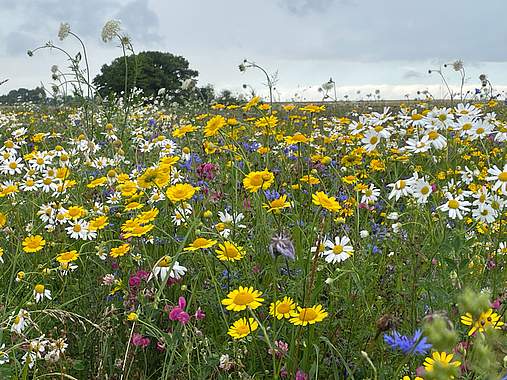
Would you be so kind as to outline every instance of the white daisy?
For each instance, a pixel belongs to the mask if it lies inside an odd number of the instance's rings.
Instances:
[[[326,240],[324,244],[324,252],[320,255],[325,257],[325,261],[329,263],[335,263],[344,261],[352,255],[354,251],[353,247],[349,244],[351,240],[346,236],[340,237],[336,235],[334,242],[330,240]]]
[[[36,303],[42,302],[41,301],[45,298],[46,298],[50,300],[52,299],[50,290],[45,288],[46,287],[42,284],[37,284],[34,288],[33,295],[35,299]]]
[[[370,186],[362,191],[362,194],[361,203],[370,204],[374,203],[378,198],[380,195],[380,190],[375,187],[374,184],[370,184]]]
[[[411,185],[412,195],[417,201],[417,203],[422,204],[423,204],[427,203],[428,199],[428,198],[431,194],[433,190],[431,184],[427,182],[425,178],[420,178],[422,179],[418,179]]]
[[[464,213],[468,212],[471,210],[466,206],[470,206],[472,204],[470,202],[463,199],[463,194],[455,196],[448,192],[446,194],[447,202],[436,208],[444,212],[448,212],[450,218],[455,219],[457,218],[461,220],[463,217]]]
[[[406,180],[401,179],[397,181],[397,182],[389,184],[387,186],[392,188],[392,189],[389,195],[388,199],[392,199],[394,197],[396,201],[402,196],[406,196],[410,194],[410,189],[409,182]]]
[[[493,191],[497,191],[499,188],[503,194],[507,194],[507,164],[505,164],[503,168],[503,170],[500,170],[496,164],[493,168],[488,169],[488,173],[492,175],[488,177],[485,179],[488,181],[496,181],[494,185],[493,186]]]

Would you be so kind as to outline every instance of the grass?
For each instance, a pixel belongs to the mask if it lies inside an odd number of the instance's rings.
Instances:
[[[85,123],[83,111],[75,107],[48,108],[29,106],[1,110],[2,173],[0,199],[3,259],[0,275],[1,367],[3,378],[149,379],[244,378],[401,379],[404,375],[414,378],[417,369],[432,352],[449,352],[465,366],[455,367],[439,361],[423,378],[502,379],[505,336],[503,329],[506,285],[505,264],[505,193],[493,188],[499,180],[488,179],[494,166],[505,172],[506,157],[505,142],[499,138],[506,129],[505,106],[492,102],[467,109],[476,115],[468,132],[461,108],[423,103],[396,106],[384,112],[384,103],[328,104],[313,108],[306,104],[269,106],[254,98],[247,104],[202,109],[132,104],[129,117],[111,104],[98,106]],[[260,306],[231,312],[221,301],[241,285],[262,292]],[[424,353],[415,350],[418,340],[405,353],[384,342],[384,333],[412,336],[418,328],[433,346]],[[279,319],[270,314],[270,304],[287,296],[304,309],[321,305],[321,319],[293,310]],[[473,202],[481,191],[486,195],[482,205],[468,205],[461,220],[440,207],[448,203],[446,192]],[[444,146],[420,152],[407,149],[409,139],[420,140],[434,130],[445,140]],[[474,324],[486,315],[494,300],[494,314],[484,330],[468,336],[471,327],[462,323],[459,318],[469,312]],[[354,254],[326,261],[344,251],[332,250],[336,237],[348,237]],[[433,188],[426,203],[417,202],[415,182],[423,178]],[[247,324],[244,337],[235,340],[228,332],[234,322],[244,317]],[[227,252],[240,260],[222,261],[216,251],[227,241],[241,252]],[[30,253],[23,244],[27,237],[39,235],[46,241]],[[410,191],[398,198],[390,197],[392,186],[402,179]],[[183,250],[200,237],[216,244],[196,251]],[[364,137],[374,130],[381,141],[371,151]],[[36,285],[42,285],[52,294],[36,303]],[[472,211],[484,206],[494,217],[486,221]],[[482,135],[477,131],[484,119],[493,129]],[[128,251],[117,256],[112,249],[128,243]],[[260,182],[244,180],[254,173],[263,171]],[[317,202],[315,197],[318,192],[337,199]],[[24,329],[11,330],[20,323],[19,314],[27,321]],[[283,245],[275,247],[273,238],[282,235]],[[304,326],[293,323],[299,319],[315,322]],[[58,255],[75,250],[68,261]],[[285,202],[266,205],[286,195]],[[190,185],[175,193],[177,184]]]

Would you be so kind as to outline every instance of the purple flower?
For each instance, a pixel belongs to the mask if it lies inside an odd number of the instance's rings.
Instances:
[[[203,320],[205,318],[206,314],[202,311],[200,307],[196,310],[196,311],[194,315],[194,317],[198,320]]]
[[[216,165],[212,163],[203,163],[198,166],[196,170],[197,174],[198,177],[202,180],[211,180],[215,177],[217,170],[218,169]]]
[[[303,371],[299,369],[298,370],[296,373],[295,380],[308,380],[309,378],[308,374],[307,374]]]

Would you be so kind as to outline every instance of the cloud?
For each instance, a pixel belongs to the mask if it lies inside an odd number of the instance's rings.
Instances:
[[[116,15],[117,19],[121,20],[123,26],[128,35],[132,37],[134,42],[138,41],[148,45],[154,46],[158,45],[161,38],[159,31],[159,21],[156,13],[148,7],[148,4],[146,0],[135,0],[122,7]]]
[[[421,72],[414,70],[410,69],[406,71],[405,72],[402,77],[404,79],[416,79],[423,78],[424,76]]]
[[[331,76],[341,85],[386,84],[407,84],[420,83],[427,85],[439,83],[439,78],[426,74],[428,69],[437,68],[443,63],[459,59],[464,61],[468,83],[475,83],[480,73],[484,72],[498,85],[507,84],[507,50],[503,48],[507,39],[507,29],[503,28],[505,0],[491,0],[483,7],[460,0],[428,0],[416,6],[405,0],[373,1],[339,0],[259,0],[252,2],[217,0],[211,2],[199,0],[172,1],[164,0],[89,0],[85,1],[43,0],[0,0],[3,18],[0,27],[0,65],[3,75],[11,77],[9,87],[36,85],[47,77],[48,67],[54,63],[61,64],[66,59],[55,52],[45,52],[30,60],[26,55],[26,50],[50,40],[76,52],[80,44],[70,38],[60,44],[57,34],[60,22],[69,22],[73,31],[83,38],[88,50],[93,74],[97,73],[100,66],[121,54],[115,43],[104,44],[100,38],[102,26],[108,19],[121,19],[123,31],[132,39],[136,51],[161,50],[184,56],[200,74],[200,83],[214,83],[218,88],[231,88],[242,83],[262,83],[262,73],[249,72],[243,75],[236,68],[245,56],[271,71],[280,70],[280,86],[304,86],[325,81]],[[460,80],[450,71],[450,81]],[[7,83],[0,91],[6,91]]]
[[[335,3],[335,0],[282,0],[278,2],[281,7],[286,9],[290,12],[297,15],[304,15],[310,12],[321,12],[326,11],[329,7]]]
[[[43,1],[21,0],[16,2],[12,9],[10,0],[0,0],[0,8],[7,9],[7,21],[10,31],[0,29],[0,39],[8,41],[4,48],[5,53],[17,55],[22,54],[35,45],[40,45],[49,40],[58,41],[57,35],[60,23],[65,22],[69,23],[72,31],[89,43],[99,44],[101,30],[106,21],[113,19],[121,19],[124,32],[134,37],[135,41],[148,44],[159,39],[159,21],[156,13],[151,10],[147,0],[135,0],[126,2],[119,0],[90,0],[82,1],[48,0]]]

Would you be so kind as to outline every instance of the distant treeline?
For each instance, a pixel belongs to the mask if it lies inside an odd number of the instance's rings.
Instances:
[[[37,103],[42,103],[46,102],[46,93],[42,87],[36,87],[35,89],[31,89],[21,88],[9,91],[6,95],[0,95],[0,103],[12,105],[12,104],[28,102]]]

